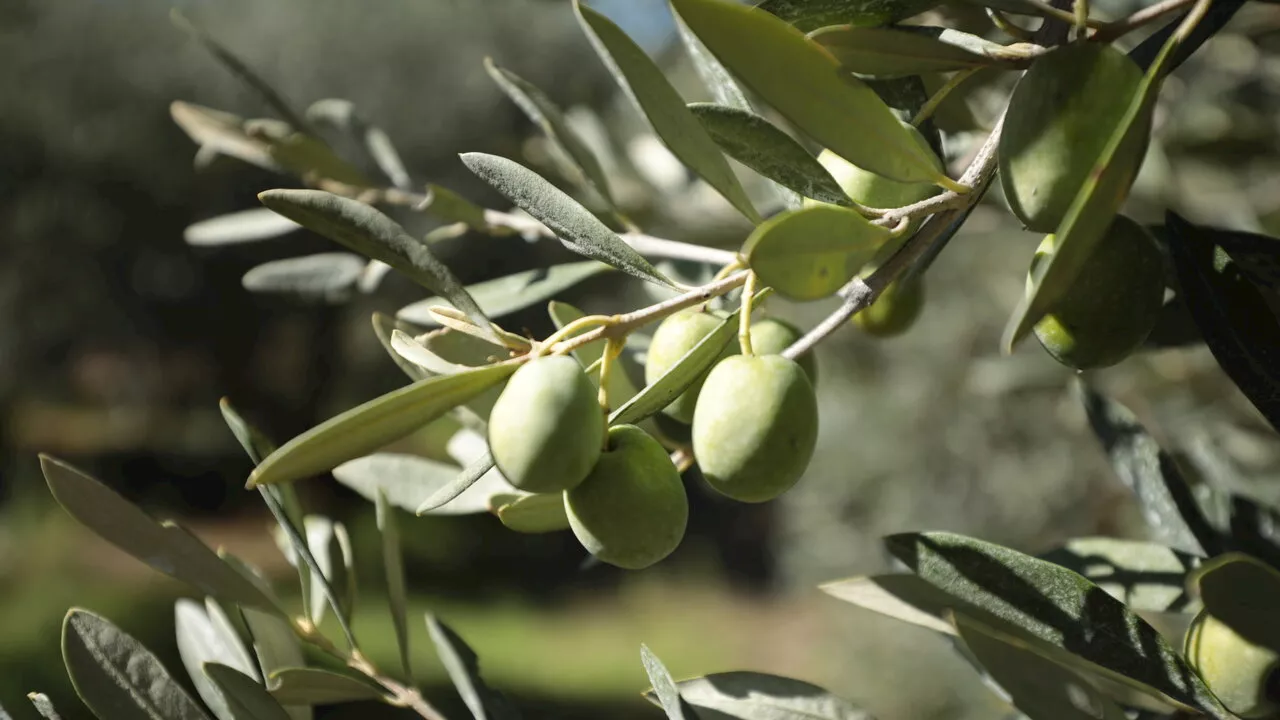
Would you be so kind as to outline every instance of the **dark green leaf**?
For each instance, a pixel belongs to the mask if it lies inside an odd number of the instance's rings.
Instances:
[[[1217,232],[1200,228],[1169,212],[1166,221],[1170,250],[1177,273],[1180,290],[1210,350],[1222,368],[1273,427],[1280,428],[1280,340],[1280,324],[1257,288],[1234,259],[1224,264],[1216,254]]]
[[[678,689],[668,670],[661,661],[646,645],[641,644],[641,660],[651,683],[652,689],[669,720],[692,720],[696,717],[692,713],[686,714],[686,703],[681,697]]]
[[[367,263],[356,254],[338,253],[322,253],[270,261],[250,269],[242,278],[242,286],[251,292],[282,294],[296,297],[302,300],[341,303],[349,298]]]
[[[455,480],[459,472],[458,467],[419,456],[396,453],[374,453],[345,463],[333,469],[333,476],[344,485],[355,491],[370,502],[376,502],[379,493],[383,493],[390,504],[410,512],[416,512],[423,502],[434,493]]]
[[[1238,553],[1230,553],[1211,560],[1192,574],[1187,585],[1201,598],[1206,612],[1232,629],[1236,634],[1254,644],[1280,651],[1280,625],[1276,621],[1276,608],[1280,606],[1280,572],[1254,558]]]
[[[795,140],[763,118],[751,112],[714,104],[696,103],[689,105],[690,109],[725,153],[765,177],[803,196],[834,204],[850,206],[850,200],[827,170]]]
[[[69,675],[78,695],[97,717],[113,720],[208,720],[207,716],[151,652],[135,639],[104,618],[85,610],[72,608],[65,617],[62,630],[62,653]]]
[[[528,270],[472,285],[465,288],[489,318],[500,318],[535,304],[544,302],[587,279],[610,269],[608,265],[594,261],[585,261]],[[397,312],[398,318],[426,327],[440,326],[438,320],[428,312],[431,307],[443,305],[452,306],[445,298],[433,297],[406,306]]]
[[[357,253],[386,263],[429,290],[449,299],[453,306],[465,312],[479,328],[489,330],[489,320],[446,265],[438,260],[424,242],[410,235],[398,224],[374,208],[361,202],[318,190],[275,189],[260,193],[258,197],[265,206],[332,240]]]
[[[1039,557],[1080,573],[1134,611],[1183,612],[1188,610],[1191,600],[1185,592],[1187,574],[1199,564],[1199,558],[1156,543],[1100,537],[1071,539],[1063,546]]]
[[[745,242],[743,251],[762,284],[773,287],[781,296],[800,301],[813,301],[831,296],[875,258],[879,250],[890,238],[889,230],[873,224],[856,211],[829,205],[821,205],[778,214],[758,227]]]
[[[685,102],[645,51],[604,15],[574,0],[574,7],[584,30],[602,60],[653,128],[658,137],[678,159],[701,177],[753,223],[758,224],[761,219],[722,153],[685,106]]]
[[[950,533],[904,533],[884,539],[890,552],[927,582],[953,596],[994,615],[1053,652],[1050,656],[1060,663],[1075,657],[1112,679],[1148,687],[1171,699],[1202,710],[1213,717],[1226,720],[1232,716],[1159,633],[1116,599],[1076,572],[1001,546]]]
[[[1033,720],[1126,720],[1126,714],[1114,701],[1102,694],[1080,675],[1045,657],[1033,646],[1019,638],[956,613],[954,622],[960,636],[983,667],[1012,698],[1013,704]]]
[[[282,705],[322,705],[369,700],[381,700],[385,698],[385,692],[372,681],[355,671],[298,667],[281,669],[271,674],[269,682],[271,695]]]
[[[541,533],[561,531],[570,527],[564,504],[564,499],[562,493],[551,493],[520,496],[499,506],[496,512],[503,525],[512,530],[523,533]]]
[[[375,506],[377,523],[381,538],[383,562],[387,584],[388,602],[401,660],[401,667],[404,677],[412,679],[409,638],[406,609],[407,605],[407,596],[404,565],[396,510],[387,499],[386,493],[379,489],[376,494]]]
[[[641,279],[667,286],[672,284],[646,260],[589,211],[536,173],[511,160],[482,153],[466,153],[461,156],[463,163],[473,172],[494,187],[504,196],[548,227],[566,247],[582,255],[602,262]]]
[[[1107,453],[1113,468],[1122,481],[1136,496],[1148,525],[1161,542],[1183,551],[1200,556],[1217,554],[1221,547],[1218,535],[1203,517],[1190,487],[1172,458],[1164,452],[1132,413],[1125,407],[1093,390],[1082,382],[1077,387],[1092,429]]]
[[[233,720],[290,720],[290,716],[275,698],[271,696],[266,689],[254,679],[235,669],[212,661],[204,666],[204,673],[225,699],[229,713],[227,717]]]
[[[242,641],[224,612],[214,603],[210,602],[203,605],[188,599],[179,599],[175,604],[175,630],[178,652],[199,696],[219,720],[236,720],[236,716],[231,710],[227,699],[204,672],[205,662],[217,662],[256,677],[255,665]]]
[[[848,24],[859,26],[876,26],[894,23],[921,13],[939,4],[940,0],[764,0],[758,7],[794,25],[799,29],[806,32],[825,26]]]
[[[249,478],[250,486],[294,481],[329,470],[349,460],[369,454],[435,420],[451,409],[477,396],[507,378],[517,367],[512,364],[500,364],[453,375],[428,378],[391,392],[337,416],[291,440],[261,463]]]
[[[794,679],[752,672],[726,672],[679,682],[677,686],[682,699],[706,720],[872,720],[872,716],[865,711],[817,686]]]
[[[241,604],[278,612],[273,603],[249,580],[219,558],[215,553],[186,530],[170,522],[158,523],[147,514],[95,479],[58,460],[41,455],[41,467],[54,498],[71,516],[105,540],[160,572],[192,585],[203,593]]]
[[[253,208],[214,217],[194,223],[184,230],[184,239],[189,246],[208,247],[253,242],[277,237],[299,229],[300,225],[266,208]]]
[[[502,694],[488,687],[480,676],[476,654],[456,633],[431,614],[427,614],[426,621],[429,633],[439,658],[455,687],[476,720],[512,720],[520,716]]]
[[[41,716],[47,720],[61,720],[60,716],[57,712],[49,698],[42,693],[31,692],[26,695]],[[0,706],[0,720],[11,720],[7,713]]]
[[[845,70],[861,75],[888,78],[906,77],[925,73],[975,69],[999,63],[1004,47],[952,29],[915,27],[909,28],[864,28],[844,25],[822,28],[808,36],[833,55]]]
[[[796,29],[768,13],[725,0],[672,0],[672,4],[696,35],[735,75],[805,133],[852,163],[877,174],[904,182],[950,182],[936,168],[934,162],[870,88],[840,69],[836,59]]]
[[[725,348],[737,337],[739,310],[730,315],[686,353],[659,378],[623,404],[609,416],[609,425],[634,424],[660,411],[667,406],[723,356]]]

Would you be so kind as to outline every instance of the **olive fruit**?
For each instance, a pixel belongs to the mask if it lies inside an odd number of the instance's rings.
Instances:
[[[655,332],[647,352],[645,367],[645,383],[651,384],[660,378],[690,350],[722,323],[723,318],[709,312],[690,310],[676,313],[664,319]],[[692,421],[696,401],[706,373],[698,378],[679,396],[662,411],[673,419],[687,424]],[[733,344],[725,353],[732,352]]]
[[[848,196],[858,203],[867,207],[884,209],[901,207],[921,201],[941,192],[941,188],[931,183],[917,183],[894,181],[861,168],[828,150],[822,150],[817,159],[828,171]],[[943,171],[943,164],[919,130],[910,124],[903,124],[909,134],[934,162],[936,169]]]
[[[905,281],[895,280],[889,284],[874,303],[858,312],[852,317],[851,322],[868,334],[879,337],[888,337],[900,335],[912,327],[921,313],[924,301],[924,290],[922,281],[917,277]]]
[[[573,488],[586,478],[600,456],[605,430],[603,412],[598,403],[597,390],[576,360],[567,356],[549,356],[532,360],[513,374],[492,408],[488,425],[488,444],[498,470],[514,487],[534,493],[556,492]]]
[[[642,569],[660,561],[674,551],[684,537],[688,516],[688,500],[680,476],[664,448],[644,431],[633,425],[618,425],[609,429],[607,447],[586,479],[564,494],[565,507],[573,533],[586,550],[602,561],[626,569]]]
[[[1010,99],[998,147],[999,173],[1005,197],[1012,212],[1032,231],[1055,232],[1127,110],[1141,80],[1143,71],[1122,52],[1104,43],[1078,43],[1060,47],[1036,59],[1018,83]],[[1149,134],[1144,131],[1120,149],[1113,161],[1131,169],[1134,176],[1145,152]]]
[[[1202,611],[1193,622],[1186,635],[1185,653],[1189,662],[1213,692],[1232,713],[1243,718],[1259,718],[1273,716],[1280,710],[1280,697],[1275,696],[1280,687],[1280,654],[1273,649],[1257,645],[1239,635],[1229,626],[1217,618]]]
[[[751,322],[750,334],[753,353],[760,355],[774,355],[780,353],[804,335],[796,326],[778,318],[763,318]],[[809,352],[796,360],[812,383],[816,384],[817,372],[813,353]]]
[[[1116,364],[1139,348],[1153,329],[1162,307],[1165,289],[1163,258],[1154,238],[1137,222],[1118,214],[1072,284],[1035,326],[1035,333],[1042,346],[1062,364],[1079,369],[1099,368]],[[1032,271],[1055,251],[1055,235],[1047,235],[1038,249],[1032,265]]]
[[[818,421],[816,395],[807,375],[798,363],[778,355],[736,355],[721,361],[707,378],[696,406],[692,434],[694,454],[708,483],[717,491],[731,498],[745,502],[763,502],[777,497],[795,484],[808,466],[816,444]]]

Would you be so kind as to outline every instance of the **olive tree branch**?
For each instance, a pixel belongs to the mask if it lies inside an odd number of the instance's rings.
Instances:
[[[419,690],[382,674],[370,660],[357,650],[348,655],[343,654],[322,634],[308,623],[304,625],[293,623],[293,628],[299,638],[320,650],[344,662],[348,666],[379,684],[391,694],[385,698],[386,703],[399,707],[410,709],[426,720],[448,720],[425,699]]]
[[[1160,0],[1162,1],[1141,9],[1122,19],[1107,24],[1095,32],[1091,39],[1101,41],[1111,41],[1164,16],[1194,3],[1196,0]]]

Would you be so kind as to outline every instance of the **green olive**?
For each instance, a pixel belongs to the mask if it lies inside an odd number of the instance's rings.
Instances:
[[[861,168],[828,150],[823,150],[818,156],[818,160],[827,170],[851,199],[867,207],[884,209],[902,207],[924,200],[940,192],[940,188],[931,183],[906,183],[889,179]],[[904,122],[905,127],[919,146],[925,150],[939,171],[943,171],[943,164],[918,129]]]
[[[645,384],[651,384],[660,378],[690,350],[722,323],[722,318],[712,313],[696,310],[690,310],[676,313],[664,319],[655,332],[647,352],[645,371]],[[675,400],[662,411],[671,418],[687,424],[691,422],[700,389],[706,377],[706,372],[698,378]],[[725,353],[732,352],[730,347]]]
[[[564,494],[565,507],[573,534],[590,553],[604,562],[626,569],[641,569],[657,563],[675,550],[684,536],[688,517],[688,501],[680,476],[667,453],[659,443],[638,427],[631,425],[610,427],[607,447],[585,481]]]
[[[803,336],[799,328],[783,320],[771,317],[752,320],[750,333],[753,352],[758,355],[774,355],[780,353]],[[817,377],[817,369],[813,353],[809,352],[796,360],[814,385],[816,385]]]
[[[1035,326],[1035,333],[1042,346],[1059,362],[1079,370],[1115,365],[1138,349],[1154,327],[1162,307],[1165,286],[1163,258],[1154,239],[1141,225],[1124,216],[1117,216],[1071,286]],[[1032,271],[1055,251],[1055,235],[1048,235],[1041,244],[1032,263]]]
[[[917,277],[907,281],[905,285],[896,280],[888,285],[874,303],[855,314],[851,320],[852,323],[868,334],[879,337],[888,337],[900,335],[912,327],[920,315],[924,304],[924,289],[922,280]]]
[[[558,492],[575,487],[586,477],[600,456],[605,427],[596,389],[576,360],[567,356],[550,356],[533,360],[514,372],[493,407],[488,424],[488,440],[491,453],[500,473],[517,488],[534,493]]]
[[[693,423],[693,445],[695,456],[708,483],[717,491],[731,498],[745,502],[763,502],[777,497],[795,484],[808,466],[816,444],[818,425],[817,403],[813,387],[801,365],[778,355],[737,355],[721,361],[708,376],[698,401]]]
[[[1224,622],[1202,611],[1193,622],[1187,633],[1185,647],[1187,659],[1211,690],[1231,712],[1243,718],[1262,718],[1276,715],[1280,708],[1280,697],[1275,696],[1280,688],[1280,654],[1273,649],[1256,645],[1238,634]]]

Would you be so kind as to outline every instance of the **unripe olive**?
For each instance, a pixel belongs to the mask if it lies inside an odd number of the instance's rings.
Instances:
[[[659,443],[638,427],[631,425],[610,427],[607,447],[586,479],[563,495],[571,529],[584,548],[604,562],[626,569],[643,569],[667,557],[681,542],[687,525],[688,501],[680,476],[667,453]]]
[[[1186,635],[1185,652],[1188,660],[1210,689],[1231,712],[1243,718],[1261,718],[1275,715],[1280,709],[1280,699],[1275,694],[1280,688],[1280,654],[1273,649],[1256,645],[1237,634],[1229,625],[1202,611],[1193,622]]]
[[[803,336],[802,332],[795,326],[783,320],[770,317],[752,321],[750,334],[753,353],[760,355],[775,355],[780,353]],[[796,360],[809,378],[811,383],[816,384],[817,370],[813,353],[809,352]]]
[[[645,384],[651,384],[661,377],[690,350],[717,327],[724,319],[712,313],[694,310],[676,313],[664,319],[655,332],[648,349],[645,367]],[[679,396],[663,410],[664,414],[686,424],[692,421],[697,398],[706,376],[706,372],[698,378]],[[732,352],[732,347],[725,352]]]
[[[808,466],[816,444],[818,425],[817,403],[813,387],[800,364],[778,355],[737,355],[721,361],[708,376],[697,404],[693,424],[693,449],[703,474],[714,489],[731,498],[745,502],[763,502],[777,497],[795,484]]]
[[[596,389],[576,360],[567,356],[550,356],[533,360],[514,372],[493,407],[488,424],[488,440],[491,453],[501,474],[516,488],[535,493],[556,492],[573,488],[585,478],[600,457],[605,425]]]
[[[1118,214],[1073,283],[1035,326],[1035,333],[1042,346],[1059,362],[1077,369],[1099,368],[1116,364],[1138,349],[1150,333],[1159,317],[1165,289],[1163,259],[1154,239],[1142,226],[1127,217]],[[1041,244],[1032,263],[1032,271],[1056,251],[1055,235],[1048,235]]]
[[[884,209],[901,207],[919,202],[941,192],[941,188],[931,183],[915,183],[895,181],[863,169],[828,150],[823,150],[817,158],[851,199],[867,207]],[[908,124],[903,125],[921,148],[925,150],[939,171],[943,171],[943,163],[916,128]]]
[[[912,327],[921,313],[924,301],[924,288],[920,277],[909,279],[904,285],[899,279],[890,283],[873,304],[856,313],[851,319],[852,323],[868,334],[879,337],[889,337],[902,334]]]

